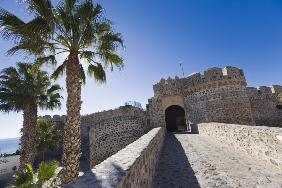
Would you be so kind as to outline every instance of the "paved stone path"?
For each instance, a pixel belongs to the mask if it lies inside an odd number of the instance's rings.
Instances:
[[[154,188],[169,188],[204,187],[222,187],[226,188],[231,187],[261,188],[265,187],[274,188],[282,188],[282,171],[249,156],[244,153],[241,153],[231,148],[216,141],[211,137],[201,135],[187,134],[175,134],[169,133],[166,138],[159,162],[157,166],[154,182]]]

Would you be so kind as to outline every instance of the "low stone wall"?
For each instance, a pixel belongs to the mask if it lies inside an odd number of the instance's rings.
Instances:
[[[232,124],[216,123],[202,123],[198,124],[198,128],[199,134],[209,135],[226,144],[230,145],[236,149],[243,151],[254,157],[256,157],[261,160],[263,160],[281,169],[282,169],[282,128],[278,128],[261,126],[252,126]]]
[[[158,161],[161,149],[165,135],[165,128],[155,128],[150,131],[137,140],[99,164],[95,166],[95,168],[81,176],[78,179],[75,183],[66,187],[77,188],[100,187],[105,187],[109,188],[114,187],[125,188],[123,187],[146,188],[151,187],[157,161]]]

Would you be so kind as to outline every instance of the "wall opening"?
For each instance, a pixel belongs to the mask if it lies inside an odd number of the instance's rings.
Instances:
[[[176,105],[171,105],[173,106],[169,106],[165,111],[165,116],[167,132],[174,132],[187,129],[186,128],[185,116],[185,112],[184,109],[180,106]]]
[[[282,110],[282,105],[278,104],[280,105],[276,105],[276,108],[280,110]]]

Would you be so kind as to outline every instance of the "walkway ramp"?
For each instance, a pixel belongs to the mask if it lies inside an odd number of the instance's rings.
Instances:
[[[216,141],[211,137],[205,135],[193,134],[169,133],[166,137],[158,164],[156,170],[153,188],[183,188],[189,187],[193,188],[200,187],[222,187],[226,188],[231,187],[259,187],[282,188],[282,174],[281,170],[260,160],[253,158],[245,153],[233,149],[228,146]]]

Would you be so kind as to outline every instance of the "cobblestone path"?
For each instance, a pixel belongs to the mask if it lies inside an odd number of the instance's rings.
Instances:
[[[282,188],[282,171],[249,156],[244,153],[238,152],[227,146],[215,141],[210,137],[201,135],[187,134],[175,134],[169,133],[166,138],[159,162],[157,166],[153,188],[165,188],[208,187],[222,187],[226,188],[231,187],[261,188],[265,187],[274,188]]]

